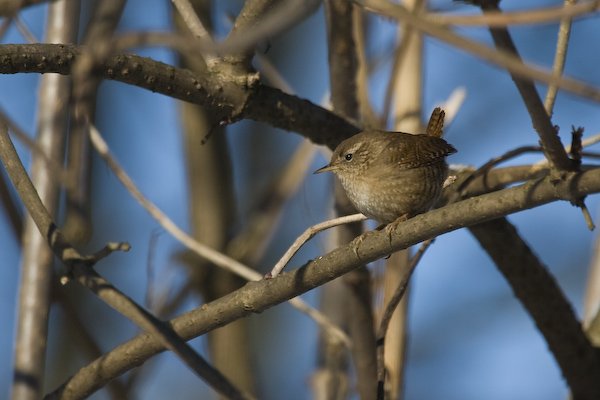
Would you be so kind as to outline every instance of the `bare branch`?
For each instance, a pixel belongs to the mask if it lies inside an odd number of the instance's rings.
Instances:
[[[490,12],[483,15],[462,15],[435,13],[426,14],[424,17],[432,22],[442,25],[486,26],[489,27],[501,27],[509,25],[518,25],[522,24],[529,25],[547,23],[559,20],[585,16],[586,14],[590,14],[600,9],[600,1],[595,0],[591,1],[582,1],[577,4],[567,0],[563,6],[550,7],[524,11],[512,12]]]
[[[556,48],[555,56],[553,64],[552,71],[557,77],[563,74],[571,28],[572,19],[568,17],[563,17],[560,22],[558,37]],[[547,114],[551,117],[553,113],[554,105],[558,89],[555,85],[549,85],[544,104]],[[575,4],[577,0],[565,0],[564,3],[565,8],[566,8]]]
[[[478,57],[504,68],[520,77],[543,83],[554,84],[563,89],[584,97],[600,101],[600,91],[591,85],[571,78],[561,77],[556,77],[549,71],[526,64],[507,51],[500,51],[466,38],[442,26],[436,25],[420,16],[413,16],[404,6],[381,0],[353,0],[356,2],[380,14],[392,17],[446,43],[473,54]]]
[[[509,282],[513,291],[531,316],[547,342],[572,392],[575,399],[600,399],[600,386],[594,377],[600,376],[600,357],[586,336],[571,306],[554,279],[528,246],[521,238],[513,225],[512,226],[505,217],[470,227],[469,229],[494,261],[501,272]]]
[[[546,156],[553,166],[560,170],[574,170],[574,165],[567,155],[559,138],[557,128],[553,125],[534,84],[533,80],[527,80],[511,72],[511,76],[523,100],[528,111],[534,127],[540,137],[542,146]],[[512,54],[520,61],[520,56],[511,36],[506,28],[490,28],[490,32],[497,48],[508,52]],[[493,11],[499,11],[499,8],[495,2],[483,0],[480,6],[484,12]]]
[[[42,3],[46,2],[50,2],[53,0],[0,0],[0,16],[12,17],[17,13],[23,8]]]
[[[318,144],[327,144],[331,149],[344,139],[359,131],[356,127],[332,113],[310,102],[263,85],[237,79],[226,81],[208,74],[198,74],[139,56],[121,54],[109,58],[101,72],[105,78],[128,83],[182,100],[206,106],[219,121],[234,122],[244,117],[268,123],[281,129],[296,131]],[[80,54],[80,47],[67,45],[38,44],[36,45],[0,45],[0,73],[40,72],[54,72],[62,74],[69,74],[74,61]]]
[[[257,44],[289,29],[317,10],[322,0],[252,0],[246,2],[243,13],[236,21],[231,33],[226,40],[217,45],[214,50],[219,54],[250,54]],[[261,16],[259,24],[258,22],[257,16]],[[274,7],[270,6],[276,3]]]
[[[263,20],[267,14],[277,8],[278,4],[283,4],[284,2],[280,0],[249,0],[244,2],[244,6],[235,20],[232,28],[229,34],[229,38],[246,35],[259,27],[263,22]],[[258,41],[255,41],[255,43],[248,45],[241,51],[237,51],[235,55],[226,57],[227,61],[234,64],[241,64],[243,68],[250,70],[252,58],[255,52],[255,46]]]
[[[275,265],[266,278],[273,278],[278,276],[290,259],[294,256],[301,246],[319,232],[337,226],[344,224],[367,220],[367,217],[360,213],[351,215],[339,217],[325,221],[307,228],[294,242]]]
[[[401,279],[389,300],[382,315],[379,327],[376,334],[377,342],[377,396],[379,400],[385,398],[386,367],[384,358],[385,350],[385,338],[392,318],[406,291],[411,276],[422,257],[434,239],[430,239],[423,242],[417,251],[410,260],[407,271]]]
[[[12,399],[39,399],[42,394],[45,371],[46,349],[52,282],[54,278],[52,252],[46,242],[46,237],[41,236],[35,223],[28,217],[24,220],[22,244],[21,275],[19,291],[19,306],[14,359],[14,375],[12,389]],[[53,169],[48,167],[46,160],[51,160],[61,172],[68,126],[70,77],[51,74],[42,77],[39,91],[38,110],[35,147],[41,150],[33,153],[31,171],[31,185],[36,187],[38,198],[53,216],[59,208],[60,182],[52,177]],[[79,14],[79,2],[62,0],[51,3],[48,14],[45,41],[59,43],[76,41]],[[0,121],[2,134],[8,136],[5,125]]]
[[[257,272],[234,259],[213,249],[206,245],[197,241],[185,232],[178,226],[153,203],[144,196],[131,179],[112,156],[107,145],[95,127],[91,125],[90,134],[91,142],[100,155],[107,163],[116,176],[130,193],[155,220],[168,232],[176,239],[189,249],[200,256],[216,265],[229,271],[249,281],[254,281],[261,280],[262,276]],[[334,331],[331,333],[340,338],[344,338],[345,334],[331,324],[323,323],[324,317],[315,321],[325,328]],[[295,307],[301,302],[300,298],[290,303]],[[305,311],[308,306],[304,305],[297,309]]]
[[[308,263],[302,267],[269,280],[248,283],[239,290],[171,320],[171,326],[183,339],[190,339],[235,320],[264,310],[332,280],[352,270],[393,252],[447,232],[498,218],[511,213],[576,196],[600,192],[600,169],[596,168],[591,170],[572,174],[566,182],[557,182],[548,178],[468,199],[417,216],[397,225],[390,237],[386,231],[375,231],[363,236],[359,248],[360,258],[356,253],[356,244],[352,243],[342,246]],[[163,346],[149,335],[142,334],[112,350],[79,371],[64,384],[61,389],[75,398],[90,394],[109,381],[140,364],[153,355],[164,350]],[[588,375],[595,381],[597,375]]]
[[[113,251],[128,250],[129,246],[125,244],[110,244],[95,255],[89,256],[83,256],[74,248],[69,243],[53,221],[51,216],[43,204],[20,160],[4,124],[0,124],[0,158],[21,198],[26,206],[42,237],[46,239],[55,256],[59,258],[78,282],[90,290],[115,310],[122,314],[154,337],[167,348],[176,354],[199,376],[219,392],[231,398],[240,399],[250,399],[251,397],[241,392],[231,384],[223,375],[209,364],[174,332],[172,328],[155,317],[113,286],[91,268],[94,263]]]

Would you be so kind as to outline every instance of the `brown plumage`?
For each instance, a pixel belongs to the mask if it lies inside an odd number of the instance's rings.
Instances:
[[[337,175],[348,197],[357,210],[381,223],[390,223],[401,217],[406,218],[428,211],[439,198],[448,173],[448,167],[445,157],[456,152],[455,148],[439,137],[373,130],[366,130],[340,143],[333,153],[330,163],[314,173],[330,171]]]

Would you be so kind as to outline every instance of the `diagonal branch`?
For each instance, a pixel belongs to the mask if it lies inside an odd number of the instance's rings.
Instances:
[[[531,118],[533,125],[539,136],[547,158],[554,166],[560,170],[573,170],[574,166],[572,162],[568,157],[558,135],[557,128],[553,125],[536,88],[532,80],[524,78],[512,72],[511,76],[523,100]],[[497,48],[508,52],[512,54],[519,60],[521,60],[517,49],[508,31],[505,27],[498,27],[496,28],[490,28],[490,32]],[[492,11],[496,12],[500,11],[496,0],[488,1],[482,0],[480,6],[484,12]],[[554,84],[550,87],[557,87]]]
[[[0,128],[0,158],[20,197],[41,234],[47,241],[54,255],[69,268],[69,273],[81,284],[90,290],[111,307],[125,316],[155,338],[164,346],[178,355],[188,366],[217,391],[231,398],[240,399],[248,399],[252,398],[237,389],[218,371],[211,366],[207,362],[173,331],[171,326],[159,320],[113,286],[92,268],[95,263],[113,251],[128,251],[129,245],[125,244],[109,244],[99,252],[91,256],[83,256],[68,242],[53,221],[51,216],[43,204],[26,172],[10,139],[6,125],[2,124]]]
[[[515,294],[534,321],[545,339],[573,393],[574,399],[600,399],[600,384],[597,379],[589,379],[600,376],[600,355],[590,343],[570,304],[563,294],[555,279],[523,240],[513,225],[505,217],[470,227],[471,232],[488,253],[507,280]]]
[[[567,17],[561,19],[558,35],[554,61],[552,70],[555,75],[559,76],[563,74],[565,65],[567,50],[571,31],[572,19]],[[544,106],[548,115],[552,117],[555,102],[558,91],[558,87],[555,85],[549,85],[544,102]],[[575,4],[576,0],[565,0],[564,3],[565,8],[571,7]]]
[[[183,338],[188,340],[253,313],[259,313],[275,305],[313,289],[367,263],[430,238],[455,230],[501,217],[505,215],[558,200],[567,200],[571,197],[600,192],[600,167],[579,173],[570,173],[570,179],[557,182],[549,177],[506,189],[461,201],[417,216],[397,225],[391,235],[384,231],[374,231],[362,236],[358,249],[356,242],[342,246],[308,263],[302,267],[269,280],[248,283],[239,290],[171,320],[171,326]],[[79,398],[90,394],[101,387],[108,381],[128,371],[164,349],[161,343],[148,334],[142,334],[107,353],[79,371],[61,386],[61,390],[71,393],[71,398]],[[595,352],[594,348],[589,345],[584,352]],[[593,380],[596,375],[589,375]]]
[[[522,24],[527,25],[549,23],[562,19],[570,19],[576,17],[581,17],[597,12],[600,8],[600,0],[582,1],[577,4],[571,0],[566,0],[563,5],[529,10],[510,12],[489,12],[482,15],[461,15],[446,13],[427,13],[424,18],[441,25],[485,26],[488,27],[493,27]]]
[[[47,2],[51,2],[51,0],[0,0],[0,16],[12,17],[16,14],[23,8],[27,7],[41,3]]]
[[[425,18],[411,14],[404,6],[381,0],[353,0],[360,4],[377,13],[394,18],[415,28],[424,33],[485,60],[516,74],[521,77],[540,82],[555,84],[560,88],[600,102],[600,91],[589,84],[570,78],[554,76],[551,71],[523,63],[511,54],[505,51],[499,51],[455,33],[454,31],[443,26],[438,25]]]
[[[108,58],[100,73],[105,78],[127,83],[175,98],[205,106],[219,121],[234,122],[242,118],[247,118],[267,123],[285,130],[292,130],[301,134],[317,144],[325,144],[332,148],[346,138],[360,130],[340,117],[308,101],[261,84],[239,79],[226,80],[212,74],[198,74],[144,57],[126,54],[119,54]],[[9,74],[29,72],[40,73],[54,72],[65,75],[69,74],[74,62],[81,54],[81,47],[70,45],[37,44],[33,45],[0,45],[0,73]]]
[[[247,280],[254,281],[262,279],[261,274],[232,258],[196,240],[184,231],[177,225],[153,203],[147,199],[111,154],[107,144],[95,127],[90,125],[90,138],[93,145],[99,154],[103,158],[122,184],[140,204],[161,226],[188,249],[217,266]],[[324,316],[316,310],[309,306],[300,299],[291,299],[290,304],[313,319],[338,340],[347,343],[346,335],[341,331]]]

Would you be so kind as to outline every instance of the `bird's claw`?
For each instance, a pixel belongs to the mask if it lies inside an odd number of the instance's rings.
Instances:
[[[352,249],[354,253],[359,260],[361,260],[361,258],[359,254],[359,248],[360,244],[364,241],[364,239],[369,232],[364,232],[364,233],[358,236],[354,239],[353,239],[351,243],[352,245]]]
[[[383,228],[384,232],[387,233],[390,247],[392,246],[392,235],[397,228],[399,224],[407,220],[408,219],[408,215],[403,215],[399,217],[394,221],[390,223]]]

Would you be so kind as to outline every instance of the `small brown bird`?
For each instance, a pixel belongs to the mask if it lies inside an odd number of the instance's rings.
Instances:
[[[400,218],[406,219],[427,211],[434,206],[439,197],[448,174],[448,166],[445,159],[448,155],[455,153],[456,149],[441,138],[428,135],[416,135],[399,132],[389,132],[377,130],[366,130],[340,143],[336,148],[328,165],[318,169],[315,173],[331,171],[338,177],[348,197],[357,210],[378,222],[388,224]]]

